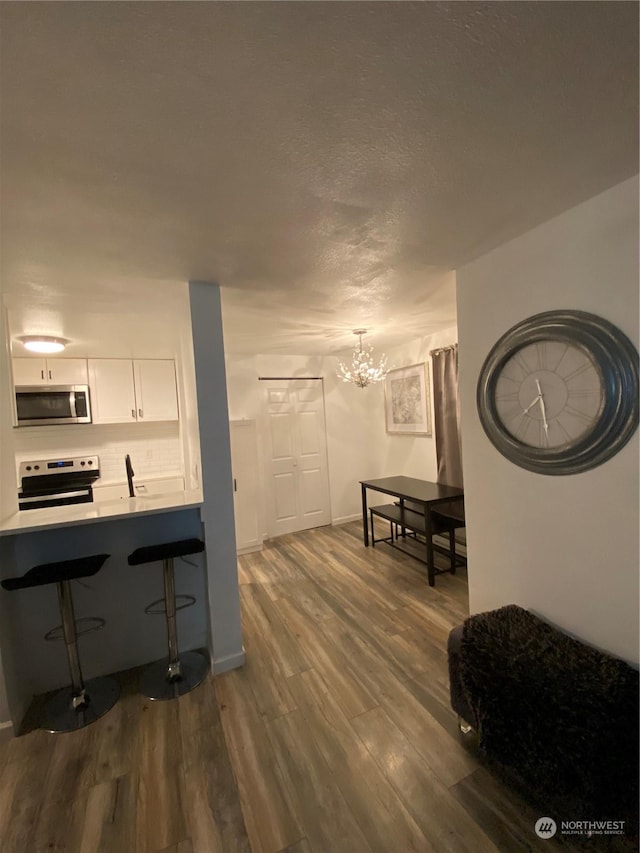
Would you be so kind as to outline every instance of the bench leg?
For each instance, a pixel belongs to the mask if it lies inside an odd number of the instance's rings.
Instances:
[[[394,540],[393,527],[393,522],[389,520],[390,530],[390,536],[386,539],[384,538],[380,539],[376,539],[375,535],[374,522],[374,513],[373,509],[370,509],[371,527],[371,544],[374,548],[377,541],[390,542],[392,545]]]
[[[430,512],[428,505],[425,504],[424,511],[425,533],[425,539],[426,561],[428,577],[428,583],[430,587],[435,587],[434,554],[432,536],[432,530]]]

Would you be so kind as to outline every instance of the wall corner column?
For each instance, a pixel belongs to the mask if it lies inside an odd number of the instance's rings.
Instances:
[[[227,398],[220,293],[219,285],[207,282],[189,282],[189,290],[200,441],[202,487],[204,500],[201,512],[205,535],[211,645],[213,671],[219,673],[241,666],[244,661],[241,627],[234,517],[228,407]]]

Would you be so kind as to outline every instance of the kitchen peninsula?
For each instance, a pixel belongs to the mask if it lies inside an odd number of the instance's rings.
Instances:
[[[0,553],[3,577],[7,575],[6,566],[11,563],[20,568],[17,575],[36,565],[98,553],[111,555],[100,573],[74,586],[76,618],[98,616],[106,621],[104,629],[81,637],[83,666],[87,678],[109,674],[154,661],[166,655],[166,642],[162,620],[145,615],[145,606],[163,595],[161,565],[130,567],[126,559],[135,548],[166,541],[205,537],[201,516],[202,493],[198,490],[151,497],[20,511],[0,523]],[[33,696],[64,685],[68,677],[66,660],[55,645],[43,641],[44,634],[60,622],[55,587],[48,585],[2,594],[0,607],[5,668],[10,660],[20,665],[13,684],[13,700],[21,717]],[[196,604],[183,613],[178,623],[181,650],[209,648],[207,557],[205,552],[175,563],[178,592],[195,597]]]

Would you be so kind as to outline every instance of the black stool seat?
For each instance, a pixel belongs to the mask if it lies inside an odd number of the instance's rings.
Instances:
[[[65,732],[77,730],[93,722],[109,710],[117,701],[119,694],[119,684],[111,678],[95,678],[85,683],[82,674],[77,647],[78,637],[70,582],[80,578],[93,576],[100,570],[110,555],[99,554],[35,566],[23,576],[5,579],[0,583],[5,590],[13,591],[56,583],[62,622],[61,628],[65,643],[71,679],[71,688],[63,689],[48,701],[43,711],[43,727],[52,732]],[[45,640],[59,632],[58,628],[47,633]],[[103,625],[105,620],[96,620]]]
[[[171,542],[138,548],[128,556],[128,561],[129,565],[138,565],[150,562],[154,562],[203,552],[205,548],[204,543],[198,539],[190,539]]]
[[[1,583],[2,587],[10,591],[73,580],[94,575],[100,570],[109,556],[108,554],[99,554],[80,558],[35,566],[24,575],[19,577],[5,579]]]
[[[200,553],[206,549],[204,543],[196,538],[192,538],[138,548],[127,557],[130,566],[162,561],[163,567],[164,599],[160,599],[148,606],[146,613],[151,614],[163,612],[166,617],[167,629],[168,657],[148,666],[143,674],[140,686],[140,692],[151,700],[164,700],[176,698],[188,692],[202,682],[208,671],[208,662],[204,656],[196,652],[188,651],[179,655],[176,616],[176,611],[183,608],[176,604],[174,558]],[[183,599],[190,599],[190,603],[194,603],[196,599],[191,596],[177,596]],[[165,606],[164,612],[154,607],[162,602]]]

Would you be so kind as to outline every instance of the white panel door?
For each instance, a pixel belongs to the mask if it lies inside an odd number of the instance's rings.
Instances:
[[[264,380],[264,410],[267,495],[267,524],[269,536],[274,536],[312,528],[330,523],[330,507],[323,392],[322,380]]]

